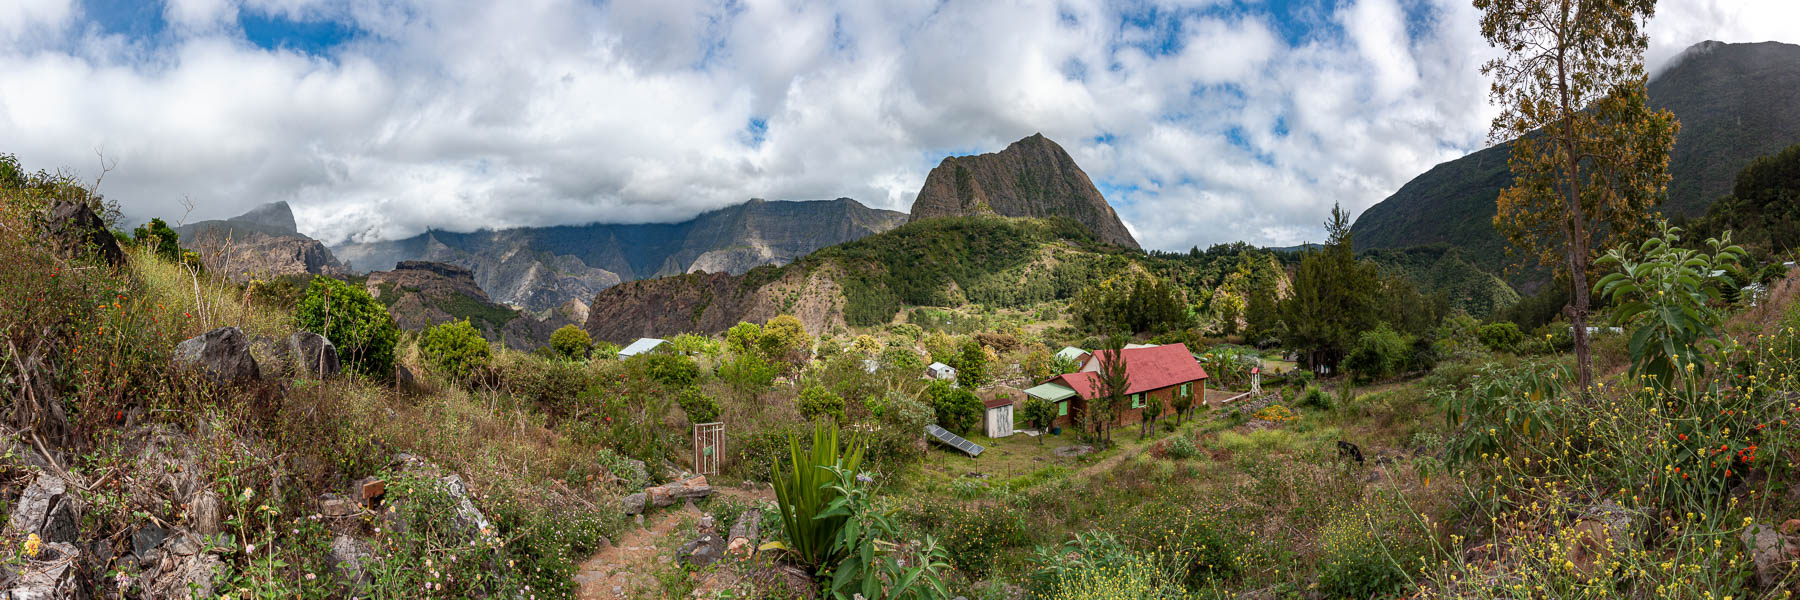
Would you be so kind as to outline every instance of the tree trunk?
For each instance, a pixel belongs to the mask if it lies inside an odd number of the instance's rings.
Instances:
[[[1590,301],[1590,290],[1587,284],[1588,242],[1584,210],[1581,205],[1580,155],[1574,121],[1576,107],[1571,104],[1571,91],[1568,80],[1568,54],[1570,29],[1568,0],[1562,2],[1559,48],[1557,53],[1558,91],[1562,122],[1561,142],[1566,153],[1568,186],[1566,225],[1568,261],[1572,296],[1569,313],[1576,356],[1578,396],[1587,398],[1591,377],[1587,320]]]

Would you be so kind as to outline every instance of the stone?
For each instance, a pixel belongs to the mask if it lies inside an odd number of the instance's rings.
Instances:
[[[189,522],[193,531],[202,535],[216,535],[222,531],[222,524],[220,500],[216,493],[210,490],[205,490],[195,494],[189,505],[188,514]]]
[[[327,494],[319,500],[319,512],[322,517],[337,518],[347,517],[358,513],[362,510],[362,506],[353,500],[332,494]]]
[[[1788,519],[1782,523],[1780,530],[1785,535],[1791,536],[1800,535],[1800,519]]]
[[[249,382],[260,378],[260,370],[251,352],[248,338],[237,327],[228,327],[219,328],[181,342],[175,349],[174,361],[179,366],[200,369],[212,377],[215,382],[220,384]]]
[[[678,558],[682,564],[697,567],[705,567],[715,562],[724,555],[726,543],[723,538],[713,533],[707,532],[683,545],[678,552]]]
[[[468,490],[459,475],[451,474],[439,479],[442,489],[453,498],[456,503],[457,519],[458,524],[467,529],[484,537],[490,535],[493,530],[492,525],[474,505],[469,496]]]
[[[645,511],[647,495],[642,492],[627,495],[620,501],[625,514],[630,515],[638,515]]]
[[[697,523],[698,529],[704,531],[713,529],[715,524],[715,520],[713,516],[709,514],[701,516]]]
[[[1068,458],[1084,456],[1091,453],[1095,450],[1093,446],[1089,445],[1076,445],[1074,446],[1063,446],[1055,448],[1053,452],[1056,456]]]
[[[152,558],[152,554],[168,536],[168,532],[164,528],[154,525],[147,525],[139,528],[132,536],[132,546],[134,555],[142,561]]]
[[[649,471],[645,462],[637,459],[626,459],[625,462],[632,475],[632,482],[635,484],[641,484],[649,481]]]
[[[322,379],[338,375],[341,371],[338,353],[333,343],[325,337],[316,333],[305,331],[300,331],[291,335],[288,340],[288,349],[298,368],[299,373]]]
[[[68,494],[66,482],[59,477],[48,474],[40,474],[22,493],[9,520],[10,527],[22,535],[37,534],[44,543],[77,542],[79,521],[74,498]]]
[[[1750,557],[1758,585],[1767,588],[1776,584],[1782,579],[1784,558],[1783,553],[1784,543],[1778,531],[1773,527],[1763,524],[1756,524],[1746,528],[1739,536],[1744,545],[1746,554]]]
[[[338,535],[332,541],[328,557],[329,564],[339,581],[356,590],[361,590],[372,582],[372,577],[369,571],[370,564],[375,558],[373,548],[367,543],[359,539],[344,535]]]
[[[145,586],[149,592],[148,597],[159,598],[213,598],[214,582],[223,569],[224,563],[216,554],[206,553],[189,555],[178,559],[169,561],[155,573],[147,574],[151,578]]]
[[[395,366],[395,388],[404,392],[414,391],[418,389],[416,378],[408,366],[397,364]]]
[[[79,568],[81,560],[80,550],[70,542],[47,543],[40,549],[38,557],[21,565],[14,578],[0,577],[0,583],[8,587],[0,588],[0,598],[11,600],[56,600],[88,597],[87,593],[93,591],[81,584]]]
[[[759,530],[762,515],[760,509],[749,509],[742,512],[729,530],[726,554],[736,556],[747,556],[754,554],[758,542]]]
[[[92,255],[109,266],[118,267],[125,263],[124,253],[101,217],[87,203],[75,201],[57,201],[50,209],[45,222],[47,240],[51,242],[58,253],[66,257],[83,257]]]

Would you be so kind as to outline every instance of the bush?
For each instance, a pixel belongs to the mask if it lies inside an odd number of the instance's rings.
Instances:
[[[435,325],[422,332],[419,346],[422,357],[435,368],[453,379],[465,382],[488,365],[492,355],[489,344],[467,319]]]
[[[944,381],[933,381],[926,390],[927,397],[930,398],[936,424],[950,431],[965,435],[976,427],[981,417],[982,404],[978,396],[967,390]]]
[[[313,278],[294,313],[295,327],[320,334],[331,340],[345,363],[358,372],[375,377],[387,377],[393,373],[394,352],[399,336],[398,327],[385,307],[368,294],[365,289],[322,275]]]
[[[1289,409],[1279,403],[1262,408],[1253,415],[1256,419],[1274,422],[1283,422],[1297,420],[1298,416],[1294,415]]]
[[[1360,599],[1394,597],[1400,594],[1409,582],[1408,572],[1417,572],[1424,557],[1424,535],[1416,521],[1417,516],[1397,505],[1402,503],[1391,499],[1383,500],[1378,498],[1358,506],[1342,507],[1321,532],[1321,559],[1317,585],[1319,592],[1328,598]]]
[[[1498,352],[1512,352],[1526,339],[1524,333],[1513,322],[1498,322],[1482,326],[1478,329],[1477,336],[1482,344],[1490,350]]]
[[[699,367],[691,358],[678,354],[652,353],[638,356],[630,360],[636,368],[641,368],[648,377],[669,387],[680,388],[691,386],[699,382],[701,373]]]
[[[574,416],[580,408],[578,399],[596,379],[584,363],[576,363],[556,358],[505,352],[494,357],[493,361],[500,387],[519,400],[531,403],[554,419],[558,420]]]
[[[1361,334],[1355,347],[1344,360],[1344,368],[1371,379],[1380,379],[1397,375],[1405,370],[1412,347],[1411,341],[1384,324],[1375,329]]]
[[[152,249],[157,256],[171,262],[181,262],[182,250],[179,244],[179,235],[160,218],[152,218],[148,223],[135,229],[132,237],[134,242]]]
[[[1198,455],[1198,448],[1191,436],[1184,434],[1171,438],[1163,450],[1169,457],[1177,459],[1188,459]]]
[[[687,416],[690,422],[695,424],[712,422],[716,421],[720,413],[720,409],[716,400],[707,395],[696,386],[683,388],[677,395],[677,400]]]
[[[805,388],[798,397],[798,408],[803,417],[809,420],[815,420],[822,416],[828,416],[839,422],[843,422],[845,418],[844,412],[845,404],[843,399],[821,386],[813,385]]]
[[[593,348],[593,343],[590,335],[584,330],[571,324],[562,327],[553,332],[550,339],[550,348],[563,357],[570,359],[582,359],[587,357]]]

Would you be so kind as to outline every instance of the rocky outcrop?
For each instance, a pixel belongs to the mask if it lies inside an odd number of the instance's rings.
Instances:
[[[842,288],[837,279],[841,271],[835,265],[817,269],[786,268],[774,281],[752,286],[749,277],[718,273],[693,274],[625,283],[600,293],[591,306],[585,328],[594,338],[624,344],[640,337],[664,337],[681,332],[719,333],[740,322],[763,323],[781,314],[792,314],[800,319],[808,332],[821,332],[844,323]]]
[[[251,352],[249,339],[237,327],[221,327],[182,342],[175,347],[174,360],[179,366],[201,369],[219,383],[242,383],[260,379],[260,370]]]
[[[110,266],[124,265],[124,254],[105,223],[88,204],[74,201],[60,201],[51,206],[45,220],[46,238],[54,247],[57,253],[66,258],[78,258],[93,257]]]
[[[1066,217],[1084,225],[1103,241],[1127,248],[1138,249],[1138,244],[1100,192],[1064,149],[1040,133],[1013,143],[1000,152],[973,156],[947,157],[929,173],[913,204],[909,219],[914,221],[927,218],[994,214],[1011,217]]]
[[[208,271],[222,273],[236,281],[302,274],[337,274],[346,272],[345,268],[324,244],[298,232],[291,209],[284,201],[266,204],[240,216],[218,221],[205,221],[183,226],[177,229],[182,245],[198,254]]]
[[[79,535],[79,518],[76,498],[68,493],[66,482],[59,477],[47,474],[40,474],[19,498],[8,523],[12,530],[22,536],[36,534],[44,543],[77,542]]]
[[[467,319],[490,341],[501,343],[517,349],[531,350],[548,345],[549,336],[560,326],[581,323],[558,311],[548,311],[546,318],[536,318],[515,308],[493,302],[477,283],[472,269],[455,264],[424,261],[402,261],[394,270],[370,273],[365,285],[370,294],[387,305],[399,328],[416,331],[438,324]]]
[[[498,302],[536,311],[555,309],[571,299],[586,300],[621,282],[699,271],[741,274],[757,266],[786,263],[824,247],[854,240],[897,227],[906,220],[903,213],[869,208],[853,200],[844,197],[836,200],[795,202],[752,200],[743,204],[708,212],[681,223],[605,224],[477,231],[470,233],[431,231],[403,240],[346,244],[335,247],[337,254],[356,265],[380,270],[407,260],[425,260],[455,264],[470,268],[478,285]]]

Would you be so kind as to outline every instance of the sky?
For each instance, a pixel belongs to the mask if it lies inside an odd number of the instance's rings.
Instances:
[[[331,243],[391,239],[436,229],[674,221],[752,198],[801,200],[850,197],[875,207],[906,211],[930,169],[945,156],[991,152],[1039,131],[1065,146],[1147,248],[1175,250],[1235,241],[1278,247],[1323,239],[1321,223],[1334,202],[1358,214],[1433,165],[1484,147],[1493,110],[1479,65],[1496,54],[1480,37],[1476,11],[1468,0],[872,0],[864,2],[645,0],[0,0],[0,152],[16,154],[27,168],[65,169],[93,181],[136,222],[158,215],[172,222],[231,217],[267,201],[289,201],[304,232]],[[1699,41],[1800,43],[1800,3],[1793,0],[1663,0],[1652,23],[1646,60],[1653,72]]]

